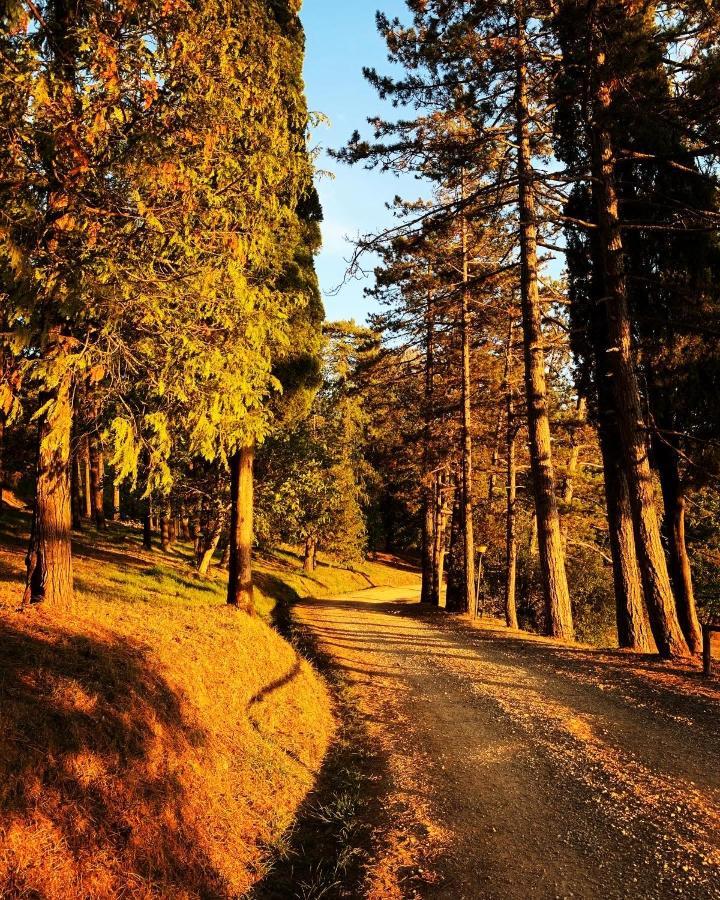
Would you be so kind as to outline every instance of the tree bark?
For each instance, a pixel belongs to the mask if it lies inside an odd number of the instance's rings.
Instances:
[[[113,502],[112,517],[113,521],[120,521],[121,517],[121,503],[120,484],[113,482]]]
[[[89,437],[85,436],[82,440],[82,448],[81,452],[83,475],[83,490],[84,512],[84,517],[90,521],[93,517],[92,493],[90,462]]]
[[[190,518],[185,504],[181,504],[179,512],[180,526],[180,536],[182,540],[187,541],[191,540],[190,523]]]
[[[90,477],[91,503],[92,515],[99,530],[103,530],[106,526],[104,510],[104,460],[100,443],[96,437],[91,437],[89,443]]]
[[[437,476],[431,474],[431,450],[434,395],[434,322],[432,298],[428,295],[426,313],[425,375],[423,412],[424,420],[423,445],[423,517],[421,551],[421,603],[433,603],[433,586],[435,539],[434,535]]]
[[[197,570],[200,575],[205,576],[209,570],[210,564],[215,553],[221,537],[224,526],[224,512],[221,508],[217,508],[217,513],[204,536],[201,549],[197,559]]]
[[[254,613],[253,581],[252,572],[253,510],[253,473],[254,447],[248,444],[233,454],[230,459],[231,489],[230,556],[227,603],[250,614]]]
[[[616,159],[608,124],[612,113],[612,92],[603,74],[606,60],[602,50],[595,54],[593,116],[589,125],[592,155],[593,194],[595,202],[604,280],[609,342],[607,352],[613,387],[618,428],[631,503],[636,549],[651,626],[659,653],[665,658],[688,655],[688,646],[679,623],[661,538],[645,420],[635,366],[632,330],[627,297],[623,245],[619,215],[618,195],[615,181]]]
[[[152,506],[152,502],[149,498],[146,504],[146,508],[143,523],[143,547],[147,550],[152,550],[152,523],[153,517]]]
[[[71,456],[71,480],[72,514],[72,526],[73,530],[79,531],[83,529],[83,520],[82,516],[83,508],[83,500],[81,492],[82,475],[80,461],[80,457],[77,452]]]
[[[467,611],[472,619],[477,615],[475,587],[475,558],[472,483],[471,380],[471,331],[469,296],[469,264],[467,218],[463,208],[461,220],[462,262],[461,319],[462,379],[461,403],[462,407],[461,448],[462,470],[460,506],[460,519],[463,537],[463,589],[464,597],[461,611]],[[465,201],[465,184],[463,171],[462,200]]]
[[[305,573],[311,574],[315,571],[316,565],[316,556],[317,542],[314,536],[307,536],[305,543],[303,566]]]
[[[445,476],[442,472],[438,474],[436,494],[434,533],[432,591],[431,604],[440,607],[442,596],[442,589],[444,578],[445,563],[447,540],[447,531],[454,504],[454,489],[451,484],[446,483]]]
[[[571,602],[568,588],[562,539],[555,488],[545,369],[545,358],[538,279],[537,240],[532,152],[530,140],[527,71],[526,17],[522,0],[518,0],[517,30],[516,107],[518,151],[517,160],[519,192],[521,267],[521,289],[528,424],[532,475],[537,519],[540,560],[548,634],[567,640],[574,638]]]
[[[517,578],[517,557],[518,553],[516,504],[517,500],[516,477],[516,444],[517,428],[515,420],[515,414],[512,378],[512,323],[509,330],[506,364],[507,455],[507,497],[506,520],[506,570],[505,593],[505,616],[507,628],[518,629],[516,592]]]
[[[436,502],[432,488],[425,488],[423,502],[423,514],[421,555],[421,571],[422,575],[421,592],[421,602],[428,604],[433,603],[433,589],[435,541],[434,531],[436,518],[435,510]]]
[[[229,542],[225,545],[219,564],[219,568],[223,569],[227,569],[229,565],[230,555],[230,544]]]
[[[696,606],[690,560],[687,548],[685,531],[686,501],[680,476],[677,451],[670,440],[658,435],[654,442],[654,456],[659,475],[664,505],[662,531],[667,545],[669,568],[681,627],[691,652],[695,654],[702,652],[702,634]]]
[[[23,603],[42,603],[55,610],[71,610],[73,605],[73,573],[71,547],[72,511],[71,506],[70,443],[72,425],[71,376],[66,373],[53,392],[41,395],[41,404],[51,403],[38,422],[38,452],[36,490],[31,537],[26,561],[27,573]]]
[[[446,611],[451,612],[466,612],[466,599],[463,582],[463,540],[462,517],[462,486],[454,492],[449,526],[450,530],[449,555],[446,596]]]
[[[170,511],[164,508],[160,517],[160,534],[162,551],[166,553],[169,552],[171,545],[170,518]]]
[[[629,491],[625,472],[620,460],[621,450],[613,411],[599,401],[600,420],[598,430],[604,473],[604,481],[611,553],[613,564],[613,577],[616,606],[618,641],[620,647],[643,653],[650,653],[656,650],[644,603],[641,576],[637,560]],[[610,387],[605,379],[605,391]]]

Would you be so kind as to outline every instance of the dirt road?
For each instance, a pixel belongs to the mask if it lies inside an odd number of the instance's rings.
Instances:
[[[478,628],[418,605],[413,589],[374,589],[334,600],[306,601],[294,608],[298,621],[309,629],[347,685],[347,691],[387,772],[382,823],[375,822],[377,849],[366,896],[377,898],[416,896],[454,900],[478,898],[720,898],[720,691],[690,668],[622,654],[572,649],[489,626]]]

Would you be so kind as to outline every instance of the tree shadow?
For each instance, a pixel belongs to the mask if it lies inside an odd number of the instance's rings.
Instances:
[[[290,604],[298,596],[285,586],[285,595],[278,599],[274,612],[274,625],[295,647],[298,652],[311,660],[328,682],[342,721],[341,731],[326,756],[313,788],[297,812],[292,829],[278,846],[271,848],[273,858],[269,870],[248,895],[249,900],[296,900],[321,897],[326,900],[364,896],[365,865],[376,849],[374,833],[369,824],[382,821],[383,801],[389,790],[389,774],[386,760],[373,744],[360,716],[350,704],[331,661],[320,650],[314,637],[308,630],[297,628],[290,615]]]
[[[387,755],[371,736],[365,719],[346,690],[343,677],[329,656],[321,650],[315,631],[297,625],[291,614],[292,604],[306,602],[283,583],[275,595],[277,601],[273,614],[273,626],[322,673],[330,688],[341,724],[337,736],[324,760],[312,791],[298,810],[293,827],[279,846],[272,848],[273,860],[268,872],[249,893],[248,900],[308,900],[321,897],[325,900],[338,900],[366,896],[368,865],[375,859],[383,859],[388,854],[388,839],[398,808],[397,797],[391,809],[392,782]],[[401,870],[398,877],[408,888],[410,896],[416,896],[412,889],[421,884],[417,869]],[[320,602],[336,608],[336,602],[328,600]],[[417,836],[426,842],[427,834]]]
[[[23,837],[7,850],[0,871],[0,896],[41,896],[47,868],[67,880],[67,896],[99,878],[106,887],[95,896],[116,896],[131,883],[145,882],[149,893],[171,896],[229,897],[225,882],[204,853],[186,813],[186,792],[174,760],[204,743],[204,735],[184,719],[178,696],[150,665],[142,649],[113,637],[86,637],[54,627],[47,619],[0,621],[0,705],[3,728],[0,734],[0,815],[6,835],[10,829]],[[28,866],[42,836],[53,847],[38,876],[37,861]]]

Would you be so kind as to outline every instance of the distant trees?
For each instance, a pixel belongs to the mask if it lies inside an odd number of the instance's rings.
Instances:
[[[545,600],[545,629],[558,637],[573,637],[573,614],[565,554],[589,553],[612,563],[619,644],[672,657],[698,650],[698,621],[685,523],[689,484],[716,482],[717,417],[705,406],[717,376],[718,260],[718,145],[708,79],[717,67],[718,15],[704,4],[652,4],[639,7],[612,0],[597,3],[476,0],[465,5],[435,0],[409,5],[411,25],[379,15],[378,27],[403,75],[365,74],[383,97],[414,111],[396,122],[373,120],[374,143],[355,135],[340,158],[402,172],[413,170],[435,187],[432,201],[398,204],[399,226],[361,241],[359,251],[382,251],[377,292],[395,311],[380,322],[392,339],[402,333],[405,348],[392,351],[407,378],[415,379],[416,438],[422,441],[413,463],[424,484],[418,525],[424,573],[423,599],[433,603],[433,560],[449,551],[448,607],[473,610],[475,603],[454,604],[457,560],[465,560],[464,588],[469,589],[470,520],[484,545],[499,534],[493,523],[502,418],[506,427],[505,590],[507,623],[514,626],[513,597],[526,576],[517,569],[518,399],[512,371],[513,343],[502,337],[519,317],[522,325],[530,486],[534,499],[528,560],[537,553]],[[453,416],[460,445],[448,470],[460,491],[450,503],[454,521],[438,555],[429,534],[437,520],[439,464],[448,436],[436,430],[438,361],[448,325],[457,350],[442,378],[461,382]],[[580,521],[576,488],[582,460],[570,409],[583,407],[588,390],[595,433],[589,436],[590,465],[604,469],[603,482],[588,481],[585,518]],[[482,410],[483,371],[490,361],[504,401],[498,418]],[[548,277],[545,250],[567,256],[567,284]],[[488,472],[487,502],[476,484],[464,498],[465,471]],[[459,255],[441,257],[433,247],[454,231]],[[454,282],[459,314],[443,319]],[[497,255],[470,245],[486,234]],[[503,345],[508,349],[505,380],[497,376]],[[606,521],[595,522],[604,482]],[[472,267],[479,263],[497,274],[475,278]],[[567,429],[567,456],[557,463]],[[485,431],[490,445],[469,439]],[[489,293],[494,315],[483,311]]]
[[[366,461],[371,423],[362,406],[361,382],[364,367],[376,352],[373,332],[352,323],[341,322],[325,325],[323,381],[312,401],[309,414],[290,428],[280,428],[260,450],[258,461],[258,512],[259,538],[265,543],[281,541],[304,546],[304,569],[311,574],[315,569],[318,550],[330,551],[342,559],[353,560],[361,556],[366,547],[365,501],[368,483],[375,475]]]

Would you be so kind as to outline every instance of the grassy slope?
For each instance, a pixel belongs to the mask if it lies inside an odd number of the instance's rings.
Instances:
[[[266,623],[276,602],[298,595],[326,595],[382,583],[415,580],[415,575],[370,562],[360,574],[322,564],[312,579],[303,575],[298,557],[288,551],[261,561],[258,572],[258,617],[251,619],[224,606],[224,576],[216,569],[208,580],[196,580],[187,564],[187,547],[170,557],[143,552],[136,531],[117,525],[103,538],[89,532],[76,542],[77,613],[73,616],[52,617],[39,610],[17,612],[27,519],[15,513],[0,538],[0,896],[60,898],[239,896],[262,874],[269,850],[287,828],[312,785],[333,734],[334,724],[326,687],[309,665]]]

